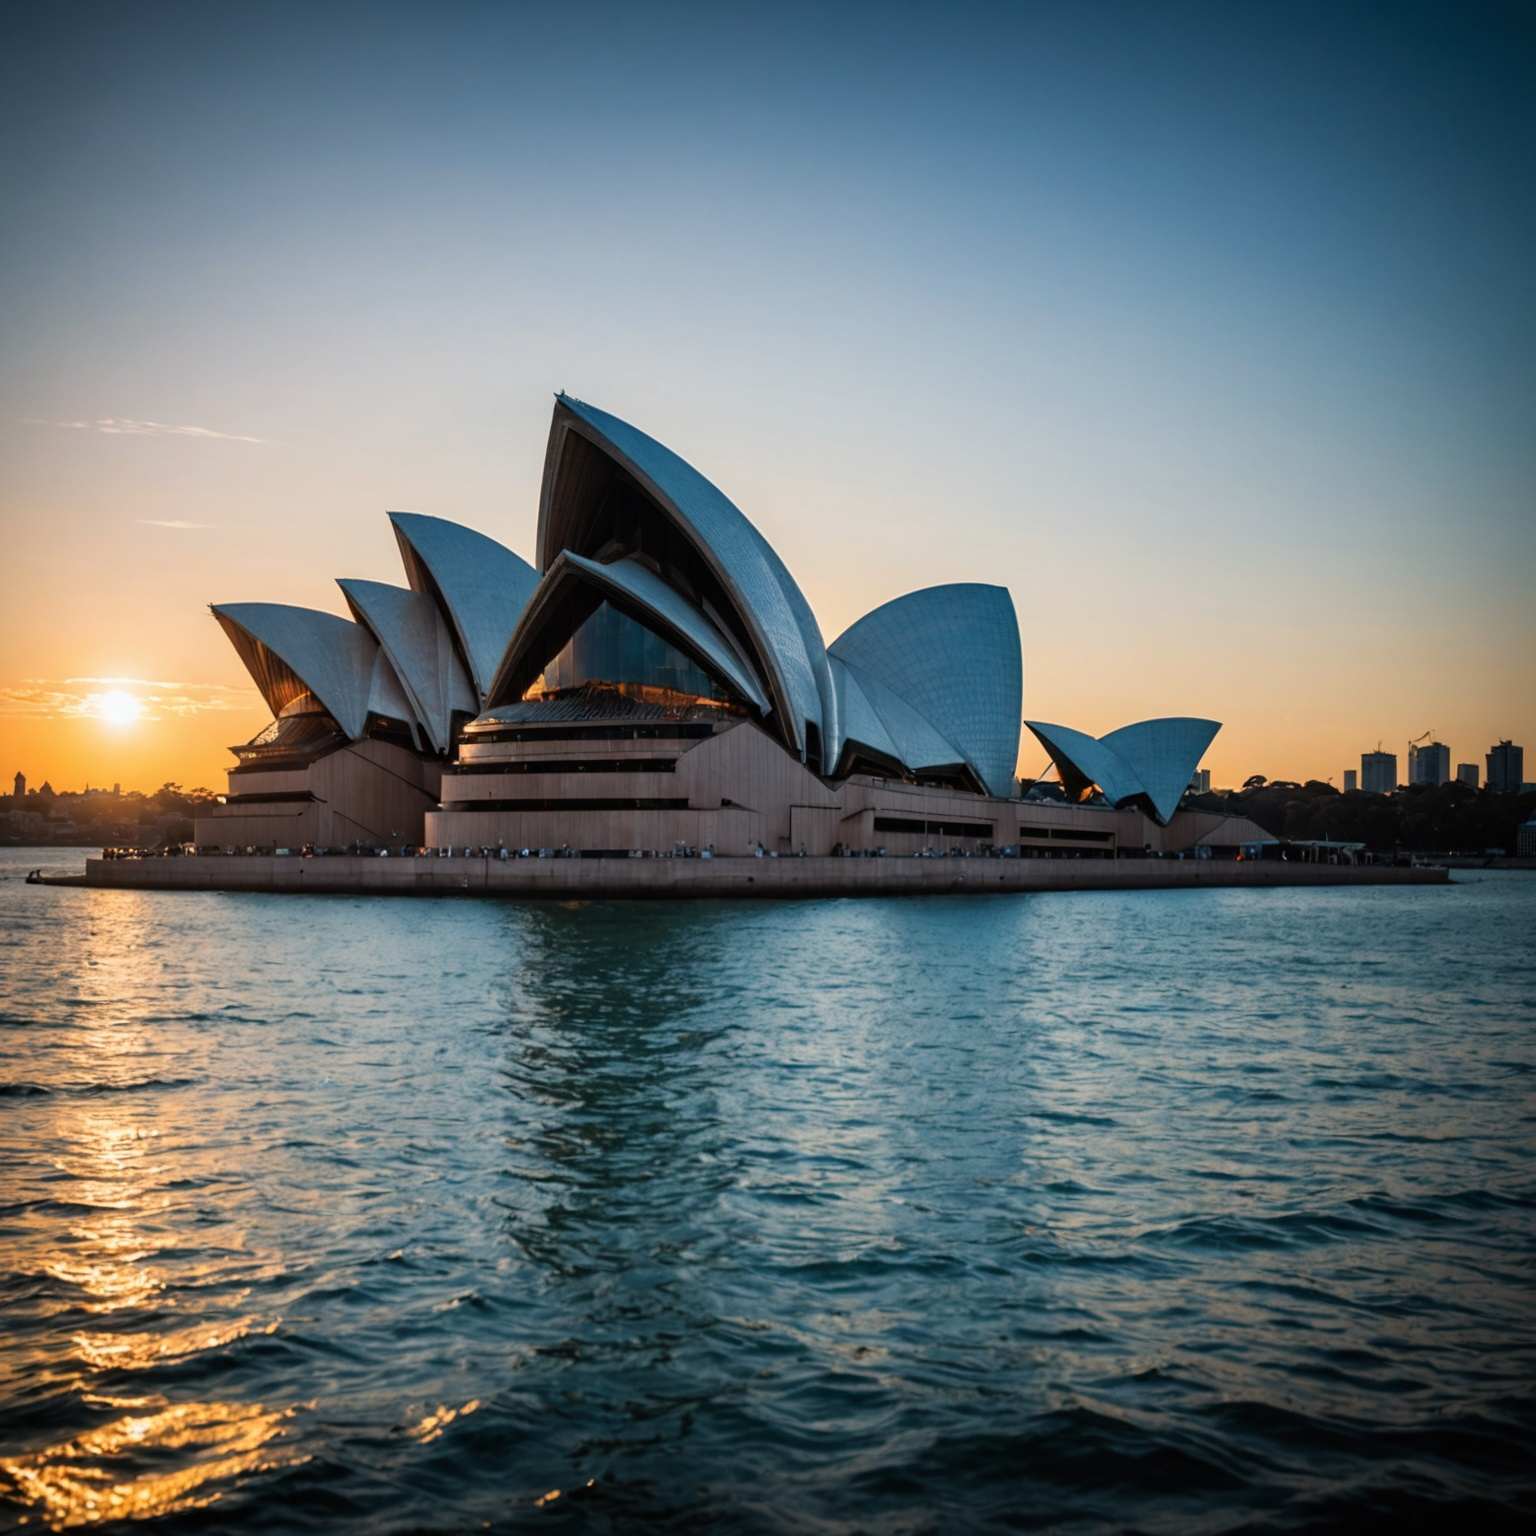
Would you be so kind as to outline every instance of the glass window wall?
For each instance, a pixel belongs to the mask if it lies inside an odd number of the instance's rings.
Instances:
[[[732,692],[674,646],[605,601],[582,623],[524,696],[532,700],[596,685],[610,687],[628,696],[666,702],[687,701],[733,708],[738,704]]]

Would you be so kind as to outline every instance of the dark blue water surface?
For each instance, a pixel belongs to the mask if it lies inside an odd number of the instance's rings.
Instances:
[[[46,854],[0,854],[0,1519],[70,1527],[143,1517],[157,1530],[613,1530],[1295,1529],[1464,1517],[1517,1525],[1536,1500],[1536,876],[1467,874],[1447,888],[1175,892],[741,904],[588,904],[144,893],[24,887],[19,876]]]

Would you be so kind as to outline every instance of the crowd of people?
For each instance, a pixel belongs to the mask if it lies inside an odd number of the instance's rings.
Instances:
[[[381,846],[359,842],[340,846],[306,843],[294,848],[268,845],[209,845],[175,844],[154,848],[124,846],[103,848],[103,857],[110,860],[191,857],[265,856],[310,858],[317,857],[477,858],[494,860],[605,857],[657,859],[711,859],[723,856],[712,843],[699,847],[681,841],[667,848],[581,850],[564,843],[559,847],[516,847],[481,845],[430,846],[405,844]],[[833,858],[1082,858],[1131,857],[1210,858],[1213,850],[1201,848],[1167,854],[1153,849],[1054,849],[1023,845],[927,845],[918,850],[892,854],[885,846],[856,847],[838,841],[829,852]],[[803,858],[810,855],[803,843],[798,850],[770,850],[760,841],[748,846],[740,856],[756,858]]]

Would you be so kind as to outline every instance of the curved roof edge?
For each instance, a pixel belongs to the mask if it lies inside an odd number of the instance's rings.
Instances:
[[[323,611],[272,603],[213,604],[211,610],[224,629],[275,717],[305,690],[313,694],[349,738],[355,740],[365,735],[370,711],[401,719],[413,727],[418,724],[414,711],[373,637],[363,626]]]
[[[338,579],[338,584],[358,622],[365,625],[380,646],[433,750],[446,754],[451,744],[453,714],[456,710],[472,715],[479,713],[479,701],[459,659],[446,620],[431,597],[413,590],[370,580]]]
[[[646,566],[629,558],[606,564],[563,550],[549,566],[528,604],[493,680],[486,706],[497,707],[510,701],[502,695],[516,688],[516,673],[544,618],[564,586],[574,583],[589,585],[644,614],[646,624],[669,637],[727,683],[762,714],[771,713],[772,703],[754,674],[743,664],[735,649],[704,614]]]
[[[440,603],[458,641],[477,694],[483,699],[516,624],[538,581],[538,573],[526,561],[487,535],[448,520],[417,513],[389,512],[411,589],[431,595]]]
[[[839,693],[839,711],[843,737],[843,749],[859,744],[879,755],[903,763],[901,753],[855,674],[842,659],[829,652],[829,660],[833,677]]]
[[[837,658],[849,677],[855,682],[885,728],[894,747],[896,759],[914,773],[924,770],[970,766],[959,748],[934,726],[929,719],[884,683],[843,658]]]
[[[624,559],[605,565],[567,551],[560,558],[588,579],[607,588],[622,599],[627,598],[658,623],[667,627],[765,716],[772,711],[771,701],[752,669],[744,663],[725,635],[697,608],[648,567],[634,559]]]
[[[981,583],[948,583],[920,589],[887,601],[850,625],[829,647],[829,655],[854,664],[897,694],[959,748],[966,763],[991,794],[1007,798],[1015,792],[1023,691],[1022,650],[1013,598],[1004,586]]]
[[[1173,817],[1204,752],[1221,728],[1219,722],[1196,717],[1161,717],[1119,728],[1098,739],[1066,727],[1031,721],[1025,723],[1046,748],[1070,792],[1096,783],[1111,804],[1118,806],[1137,796],[1143,796],[1155,820],[1165,826]]]
[[[1101,739],[1103,745],[1112,749],[1136,773],[1160,822],[1165,825],[1173,817],[1203,755],[1221,728],[1220,722],[1197,717],[1158,717],[1118,728]]]
[[[1095,783],[1113,806],[1146,791],[1133,768],[1111,747],[1085,733],[1051,723],[1026,721],[1026,725],[1042,744],[1061,775],[1069,794],[1080,796]]]
[[[767,540],[723,492],[672,450],[621,419],[567,395],[559,395],[556,401],[539,515],[538,559],[544,567],[570,542],[553,514],[563,427],[576,430],[631,474],[689,541],[733,601],[745,627],[772,673],[765,680],[784,714],[784,726],[798,751],[806,752],[806,722],[820,733],[823,765],[833,760],[841,745],[836,692],[819,626],[799,587]]]

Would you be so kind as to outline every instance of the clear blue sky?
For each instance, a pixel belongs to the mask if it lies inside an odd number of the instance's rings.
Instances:
[[[261,597],[340,608],[334,575],[397,576],[386,506],[456,516],[530,554],[550,393],[564,387],[659,435],[723,485],[785,555],[831,637],[873,604],[930,580],[997,579],[1014,590],[1026,649],[1026,712],[1099,732],[1155,712],[1211,713],[1228,724],[1212,755],[1219,774],[1324,775],[1431,726],[1471,761],[1498,735],[1536,738],[1536,7],[1483,5],[553,6],[156,4],[9,6],[1,46],[0,508],[17,578],[0,633],[0,689],[97,674],[240,686],[202,604]],[[173,746],[213,765],[244,717],[199,720],[191,707],[158,740],[113,747],[136,779]],[[70,754],[32,712],[0,717],[20,749]]]

